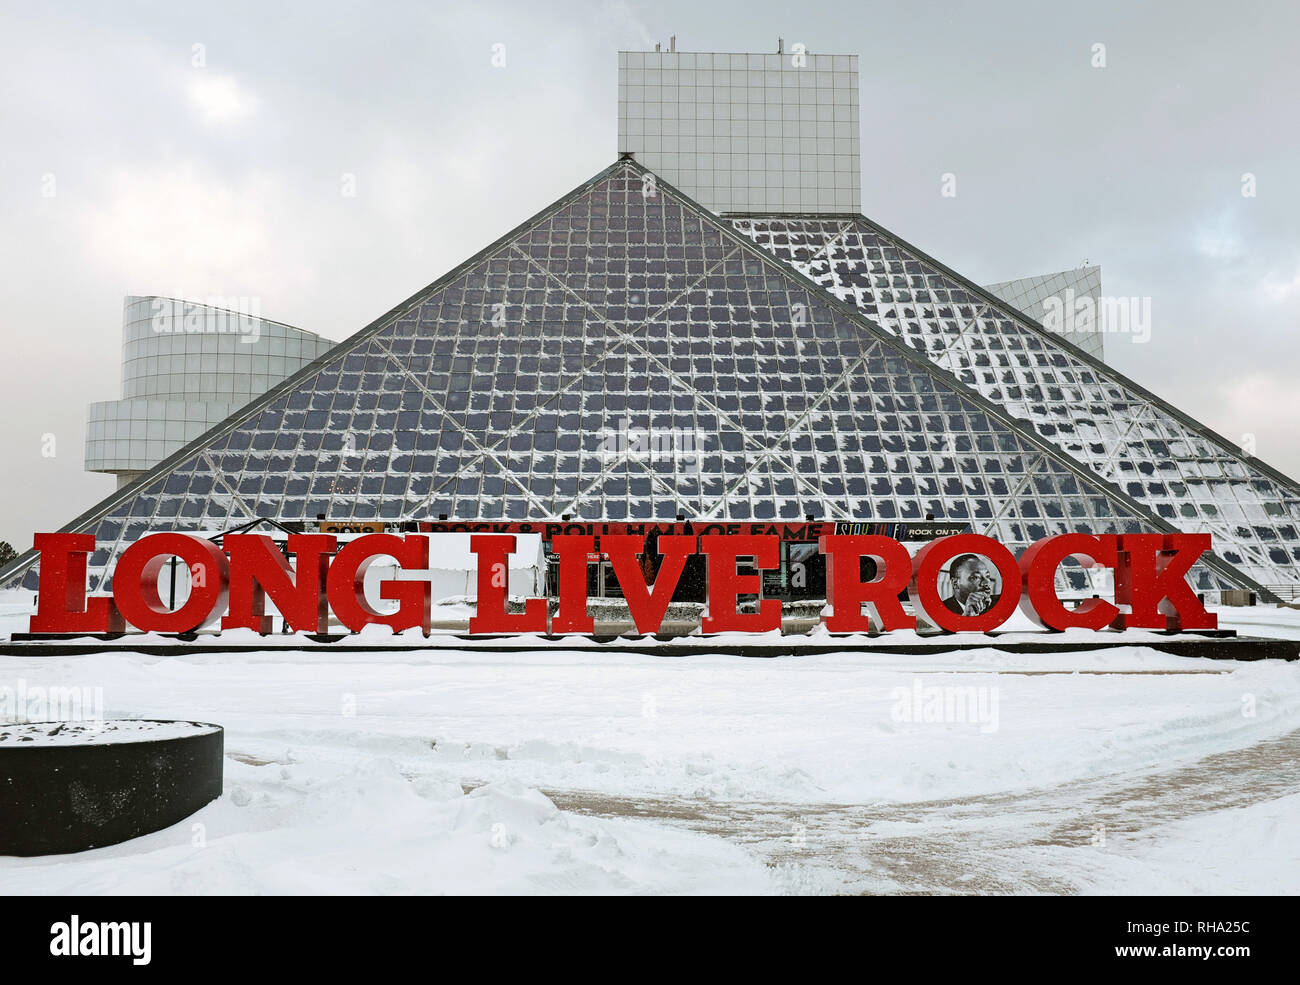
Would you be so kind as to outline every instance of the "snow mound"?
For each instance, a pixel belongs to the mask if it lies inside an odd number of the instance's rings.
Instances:
[[[116,846],[58,859],[0,859],[0,878],[9,893],[398,894],[634,894],[777,893],[784,887],[776,875],[741,849],[718,838],[670,830],[640,821],[604,819],[562,811],[541,792],[512,780],[497,780],[463,794],[456,783],[406,779],[390,759],[376,758],[326,777],[321,767],[229,764],[227,795],[188,820],[163,831]]]

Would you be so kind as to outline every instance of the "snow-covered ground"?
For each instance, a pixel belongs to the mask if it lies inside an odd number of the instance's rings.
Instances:
[[[918,657],[844,653],[770,659],[696,655],[674,658],[551,647],[518,655],[447,649],[399,653],[380,647],[362,654],[273,652],[152,657],[129,652],[57,658],[0,657],[0,696],[57,687],[89,688],[108,718],[173,718],[220,723],[226,728],[225,795],[180,825],[121,845],[54,859],[0,859],[0,893],[573,892],[617,893],[946,892],[1300,892],[1300,663],[1215,661],[1175,657],[1136,645],[1110,651],[1028,655],[985,649]],[[1220,610],[1221,624],[1248,634],[1300,638],[1300,611],[1259,608]],[[23,629],[13,612],[0,629]]]

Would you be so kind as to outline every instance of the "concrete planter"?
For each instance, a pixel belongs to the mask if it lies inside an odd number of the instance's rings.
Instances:
[[[0,725],[0,854],[26,856],[71,853],[118,843],[170,826],[187,817],[222,794],[224,733],[220,726],[192,722],[119,720],[115,721]]]

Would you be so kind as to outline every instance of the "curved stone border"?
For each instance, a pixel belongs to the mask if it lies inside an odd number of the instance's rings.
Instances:
[[[176,824],[222,794],[224,733],[220,726],[197,722],[112,720],[100,723],[88,722],[0,725],[0,855],[32,856],[78,852],[124,841]]]

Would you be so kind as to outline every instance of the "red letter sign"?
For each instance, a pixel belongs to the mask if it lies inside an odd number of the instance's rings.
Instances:
[[[402,537],[391,534],[368,534],[352,541],[341,549],[329,568],[326,581],[329,603],[336,617],[354,633],[371,623],[389,625],[394,633],[413,628],[421,628],[427,635],[430,623],[431,587],[429,582],[385,580],[378,585],[381,599],[399,601],[398,611],[391,614],[380,613],[366,601],[364,589],[365,573],[379,555],[394,557],[402,568],[410,570],[428,569],[429,540],[423,535]]]
[[[478,555],[478,585],[476,614],[469,620],[469,632],[474,633],[545,633],[547,629],[547,600],[532,597],[525,602],[525,611],[521,614],[509,614],[506,610],[508,583],[508,556],[515,552],[516,542],[513,534],[499,535],[472,535],[470,542],[471,550]]]
[[[986,536],[971,534],[961,534],[937,539],[918,551],[913,562],[914,577],[910,591],[934,623],[946,631],[987,632],[1001,625],[1017,609],[1021,588],[1020,571],[1015,558],[1004,545]],[[964,554],[977,555],[974,561],[963,565],[960,572],[951,572],[954,584],[953,595],[941,600],[937,588],[937,579],[945,562]],[[988,566],[979,556],[992,561],[1001,577],[1001,595],[993,596],[994,586]],[[967,614],[952,609],[959,605],[973,610]],[[973,587],[965,584],[968,579],[978,582]]]
[[[33,547],[41,553],[37,611],[29,618],[29,633],[90,633],[121,632],[125,627],[112,598],[106,596],[86,598],[87,555],[95,550],[94,534],[62,533],[36,533]]]
[[[737,557],[754,556],[757,568],[770,569],[777,567],[779,559],[779,539],[774,535],[706,535],[700,538],[701,546],[707,558],[707,583],[708,615],[702,620],[701,631],[706,633],[729,632],[767,632],[781,629],[782,606],[779,600],[762,600],[757,613],[741,615],[737,610],[737,599],[740,594],[761,594],[761,575],[739,575],[736,569]]]
[[[224,539],[223,546],[231,561],[229,612],[222,620],[221,629],[248,628],[265,635],[272,631],[272,617],[265,614],[265,599],[268,593],[291,630],[327,634],[329,610],[326,595],[328,562],[336,547],[336,538],[331,535],[290,534],[287,547],[296,557],[296,573],[270,537],[262,534],[229,534]]]
[[[1114,568],[1116,564],[1116,539],[1114,535],[1096,536],[1074,533],[1040,539],[1025,549],[1019,560],[1023,593],[1020,603],[1020,611],[1037,624],[1055,630],[1077,627],[1098,630],[1110,625],[1119,613],[1119,609],[1111,603],[1098,598],[1085,600],[1074,610],[1066,609],[1055,592],[1055,577],[1058,566],[1067,557],[1075,555],[1086,568],[1098,565]]]
[[[827,600],[833,611],[825,620],[827,630],[834,633],[858,633],[871,631],[871,618],[861,612],[863,603],[872,603],[884,631],[915,628],[915,618],[907,616],[898,597],[907,588],[912,576],[911,558],[906,549],[895,539],[874,535],[824,535],[819,538],[819,550],[826,558],[826,578]],[[868,583],[860,582],[860,559],[865,555],[877,562],[880,577]]]
[[[588,535],[559,535],[552,539],[552,549],[559,557],[558,589],[559,598],[557,611],[551,621],[551,633],[591,633],[594,629],[594,620],[587,612],[587,576],[588,555],[594,551],[595,537]]]
[[[1116,602],[1131,607],[1131,613],[1121,613],[1114,621],[1116,629],[1143,628],[1176,630],[1217,629],[1217,616],[1207,612],[1185,579],[1186,574],[1201,554],[1211,548],[1210,534],[1165,533],[1161,534],[1121,534],[1118,539],[1118,564],[1116,576]]]
[[[695,537],[683,535],[663,535],[658,538],[657,549],[663,559],[652,590],[648,588],[636,556],[644,551],[644,538],[632,535],[604,535],[601,539],[602,550],[608,553],[618,582],[623,592],[626,603],[639,633],[653,633],[658,632],[688,558],[695,551]]]
[[[144,632],[178,633],[192,631],[200,626],[214,613],[225,609],[228,593],[229,568],[226,556],[214,543],[200,537],[177,533],[160,533],[141,538],[122,553],[114,570],[113,587],[117,607],[127,622]],[[158,595],[158,575],[172,556],[180,558],[190,571],[190,596],[176,611],[171,611]]]

